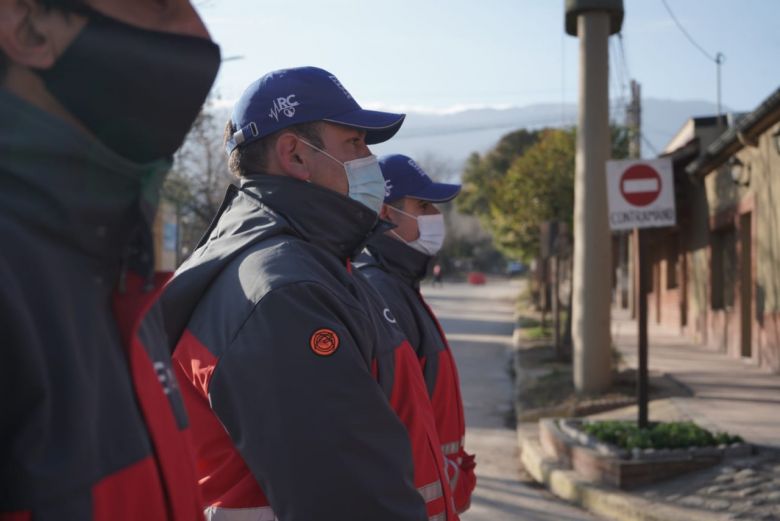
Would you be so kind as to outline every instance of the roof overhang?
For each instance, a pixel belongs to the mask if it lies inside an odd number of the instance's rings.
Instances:
[[[780,120],[780,88],[779,88],[752,112],[748,114],[706,148],[704,154],[686,167],[686,171],[689,175],[700,178],[704,177],[726,162],[733,155],[746,146],[755,146],[760,135]]]

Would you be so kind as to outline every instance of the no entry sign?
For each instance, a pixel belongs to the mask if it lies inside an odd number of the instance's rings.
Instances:
[[[664,158],[648,161],[624,160],[607,162],[607,178],[609,202],[609,215],[611,230],[621,230],[640,228],[672,226],[676,221],[672,165],[670,158]]]
[[[658,172],[650,166],[644,163],[639,163],[631,166],[624,170],[621,176],[620,183],[620,190],[623,197],[628,203],[634,206],[644,207],[649,205],[656,201],[661,192],[662,184],[661,178]]]

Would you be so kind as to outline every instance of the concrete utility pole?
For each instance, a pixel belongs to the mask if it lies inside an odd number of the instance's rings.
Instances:
[[[624,13],[622,0],[566,0],[566,32],[580,38],[580,84],[575,179],[573,301],[572,307],[574,356],[574,384],[579,393],[599,393],[611,385],[611,355],[610,304],[612,260],[606,184],[606,162],[610,155],[608,72],[608,36],[620,30]]]

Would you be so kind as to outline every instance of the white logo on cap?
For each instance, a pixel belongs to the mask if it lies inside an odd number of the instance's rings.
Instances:
[[[273,105],[269,113],[269,116],[278,122],[280,113],[289,118],[293,117],[295,113],[295,108],[301,104],[294,100],[296,94],[292,94],[285,97],[279,97],[274,100]]]
[[[385,197],[386,197],[390,196],[392,192],[393,186],[390,180],[385,180]]]
[[[329,79],[341,90],[346,97],[348,99],[352,99],[352,97],[349,93],[336,77],[332,75],[328,75]]]
[[[409,165],[416,170],[421,177],[427,177],[426,173],[422,170],[422,169],[414,160],[410,159],[408,162]]]

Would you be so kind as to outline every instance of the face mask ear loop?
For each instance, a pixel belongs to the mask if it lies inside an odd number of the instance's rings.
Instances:
[[[419,223],[418,218],[410,214],[392,206],[393,205],[385,204],[385,206],[394,210],[418,222],[418,234],[419,232]],[[396,233],[394,229],[390,229],[389,232],[396,236],[399,240],[408,245],[411,242],[403,239],[400,235]],[[415,241],[410,241],[413,242]]]
[[[395,232],[395,230],[389,230],[390,232],[391,233],[397,237],[400,241],[406,244],[409,244],[408,241],[404,240],[400,235]]]
[[[343,163],[328,153],[324,150],[310,143],[306,140],[300,137],[298,137],[299,140],[304,143],[308,146],[317,151],[325,155],[331,159],[335,161],[344,167],[344,163]]]
[[[403,211],[391,205],[388,204],[384,206],[386,206],[412,219],[417,220],[418,220],[418,217]]]

